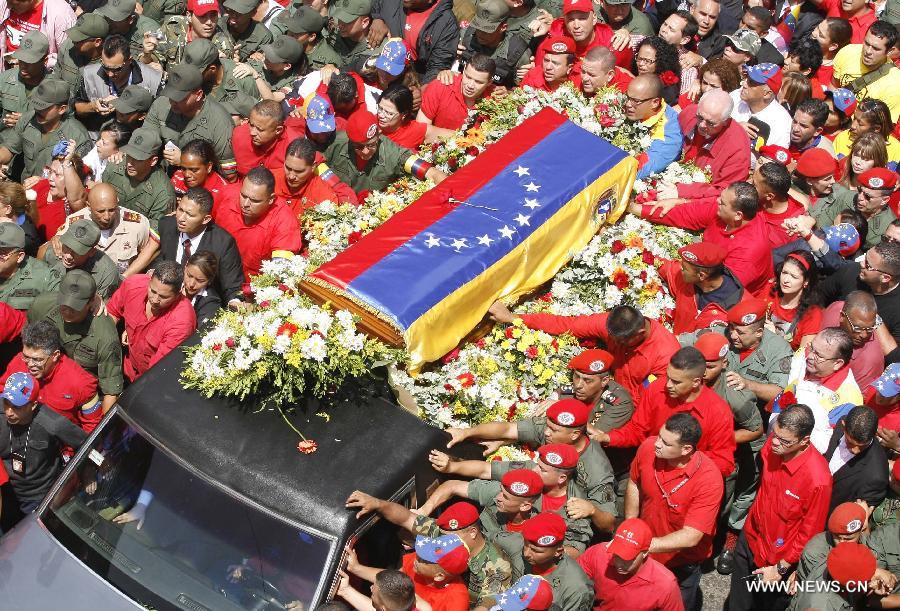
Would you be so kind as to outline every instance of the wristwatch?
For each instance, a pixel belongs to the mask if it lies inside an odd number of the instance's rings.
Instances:
[[[790,569],[790,564],[783,566],[781,561],[778,561],[775,566],[777,571],[781,577],[785,577],[789,573]]]

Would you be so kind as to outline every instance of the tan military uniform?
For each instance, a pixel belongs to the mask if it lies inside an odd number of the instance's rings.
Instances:
[[[145,246],[152,240],[158,243],[159,238],[144,215],[130,209],[119,207],[118,218],[110,234],[104,237],[101,229],[101,238],[97,248],[105,253],[115,262],[120,274],[123,274]],[[80,219],[90,219],[90,209],[87,207],[68,216],[64,225],[58,230],[57,235],[62,235],[67,229],[70,223]]]

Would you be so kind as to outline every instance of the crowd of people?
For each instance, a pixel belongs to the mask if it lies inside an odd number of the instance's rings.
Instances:
[[[130,384],[222,309],[252,309],[245,286],[266,259],[304,251],[299,217],[322,201],[356,204],[406,174],[440,183],[447,176],[416,152],[461,128],[477,102],[525,86],[549,92],[570,85],[590,99],[607,87],[622,92],[626,118],[647,128],[651,143],[637,158],[642,179],[687,161],[708,172],[708,182],[661,183],[629,206],[630,213],[653,222],[703,232],[700,241],[680,249],[678,260],[656,262],[676,304],[669,329],[626,304],[587,316],[516,315],[498,301],[488,312],[494,321],[579,337],[589,348],[570,362],[571,385],[529,419],[450,431],[450,447],[469,439],[493,448],[514,441],[535,451],[533,461],[463,461],[436,447],[429,460],[445,480],[416,511],[357,491],[346,502],[358,515],[379,514],[409,536],[412,550],[398,567],[367,567],[351,553],[331,608],[464,610],[700,609],[704,569],[730,576],[729,610],[900,608],[900,230],[897,164],[900,160],[900,6],[896,0],[721,0],[293,0],[14,0],[0,2],[0,367],[5,418],[0,419],[0,528],[6,531],[38,506],[63,465]]]

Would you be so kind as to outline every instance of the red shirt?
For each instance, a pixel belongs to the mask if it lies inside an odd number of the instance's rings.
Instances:
[[[541,63],[537,64],[528,71],[521,82],[521,86],[529,86],[535,89],[548,92],[554,91],[567,82],[572,82],[576,89],[581,89],[581,82],[580,71],[576,74],[574,70],[569,74],[567,79],[559,83],[552,88],[545,80]]]
[[[594,611],[618,611],[624,609],[631,611],[684,611],[683,603],[677,580],[670,570],[650,556],[633,576],[620,575],[612,564],[612,556],[608,551],[608,544],[602,543],[589,547],[578,559],[578,563],[589,578],[593,581],[595,593]]]
[[[608,84],[613,86],[622,93],[626,93],[628,85],[635,78],[629,71],[616,66],[615,65],[613,79]]]
[[[576,42],[576,61],[569,78],[576,76],[580,77],[582,67],[581,62],[589,50],[596,47],[603,47],[610,48],[616,58],[616,65],[627,70],[631,69],[633,53],[630,45],[626,45],[624,49],[617,51],[611,49],[611,43],[614,31],[611,27],[604,23],[596,23],[593,35],[589,42],[580,44]],[[565,22],[563,17],[559,17],[552,22],[549,32],[550,37],[570,36],[565,29]],[[534,60],[535,66],[541,66],[544,53],[543,47],[538,47]]]
[[[6,51],[11,52],[17,50],[22,37],[26,34],[32,31],[39,30],[43,14],[43,2],[40,2],[28,12],[20,14],[10,12],[8,17],[4,24],[6,32]]]
[[[39,381],[40,385],[38,400],[83,429],[87,433],[91,433],[101,421],[103,414],[97,390],[97,379],[85,370],[73,360],[63,354],[57,364],[49,374]],[[29,372],[20,352],[12,360],[7,367],[0,384],[5,384],[6,380],[13,372]]]
[[[890,405],[886,407],[876,405],[874,400],[876,393],[875,387],[868,386],[863,393],[864,399],[864,404],[874,410],[878,417],[878,425],[885,428],[896,431],[900,431],[900,406],[896,405]]]
[[[564,506],[567,500],[567,494],[563,494],[559,496],[552,496],[547,494],[543,494],[541,504],[541,512],[556,512]]]
[[[684,403],[669,396],[666,390],[667,377],[663,376],[651,383],[636,402],[635,410],[630,420],[621,427],[609,432],[610,440],[609,447],[634,447],[643,443],[646,438],[656,435],[669,416],[682,412],[691,414],[699,421],[702,431],[702,436],[697,448],[711,459],[724,477],[734,472],[734,454],[736,450],[733,414],[728,404],[711,389],[703,385],[698,397],[692,402]]]
[[[824,530],[832,491],[832,477],[826,460],[813,445],[786,463],[772,451],[770,438],[759,453],[762,463],[760,486],[745,523],[744,530],[747,542],[754,556],[754,564],[758,567],[772,566],[781,559],[792,565],[797,563],[805,545],[814,535]]]
[[[805,312],[794,328],[793,332],[784,336],[794,350],[799,349],[801,339],[808,335],[814,335],[823,328],[822,321],[823,310],[818,306],[810,306]],[[793,322],[796,317],[797,309],[785,309],[781,306],[778,297],[772,297],[768,298],[770,317],[776,326],[788,325]],[[836,322],[834,326],[839,326]]]
[[[296,215],[286,205],[276,201],[263,216],[251,225],[245,224],[239,202],[241,182],[229,186],[221,208],[213,219],[234,237],[242,258],[245,280],[249,281],[250,276],[258,274],[262,261],[271,258],[273,252],[279,250],[298,253],[302,246],[301,230]]]
[[[710,326],[711,322],[718,320],[727,321],[727,313],[724,305],[709,303],[704,307],[702,311],[698,310],[697,290],[695,285],[685,282],[681,269],[681,262],[668,260],[659,267],[658,272],[668,288],[669,292],[675,300],[675,307],[673,319],[673,333],[677,335],[687,332],[692,332]],[[740,301],[747,299],[747,292],[742,290]]]
[[[213,198],[214,206],[214,210],[218,206],[224,195],[226,189],[230,183],[229,183],[216,172],[212,172],[207,177],[202,186],[204,188],[210,192]],[[180,169],[175,171],[171,179],[171,182],[177,193],[181,193],[186,192],[187,188],[184,178],[184,171]]]
[[[855,347],[850,361],[850,368],[860,389],[866,388],[880,376],[885,369],[884,354],[874,332],[867,342],[859,347]],[[838,301],[829,305],[824,311],[821,318],[821,328],[840,326],[840,314],[845,301]]]
[[[26,313],[13,308],[5,302],[0,302],[0,344],[10,342],[16,339],[20,334],[27,321]]]
[[[713,461],[702,451],[695,452],[685,468],[675,468],[666,461],[655,456],[654,444],[656,436],[647,439],[639,447],[630,470],[630,479],[638,486],[640,495],[640,517],[647,523],[655,537],[662,537],[688,526],[703,533],[703,537],[696,546],[675,552],[653,554],[655,559],[670,568],[686,564],[700,563],[711,557],[717,519],[724,492],[724,482]]]
[[[40,239],[47,240],[55,236],[60,227],[65,224],[67,215],[72,212],[64,198],[49,200],[50,180],[42,179],[32,187],[36,194],[37,221],[36,225]]]
[[[4,485],[5,484],[9,481],[8,475],[2,462],[0,462],[0,486]]]
[[[287,206],[299,218],[304,211],[315,206],[324,201],[331,201],[338,204],[338,197],[332,188],[314,174],[296,193],[292,193],[286,183],[283,169],[274,170],[276,203],[281,203]]]
[[[826,17],[848,19],[852,31],[850,44],[862,44],[869,27],[878,19],[874,10],[870,5],[868,11],[863,14],[855,16],[849,16],[841,8],[842,0],[823,0],[819,6],[826,11]]]
[[[833,65],[826,65],[822,64],[816,74],[816,78],[819,83],[829,87],[829,89],[833,79],[833,73],[834,69]]]
[[[138,274],[125,279],[107,303],[107,312],[115,318],[124,320],[128,341],[127,355],[124,360],[124,371],[129,380],[134,381],[191,335],[196,327],[196,316],[191,302],[182,296],[178,297],[174,304],[159,316],[152,316],[148,319],[146,314],[147,294],[151,276],[146,274]]]
[[[400,147],[415,151],[423,143],[427,132],[428,124],[413,120],[403,123],[395,130],[389,133],[384,132],[382,133]]]
[[[403,555],[401,570],[413,580],[415,593],[429,603],[434,611],[467,611],[469,607],[468,587],[458,579],[448,582],[444,587],[438,587],[416,574],[413,567],[416,556],[415,552]]]
[[[303,118],[288,116],[285,121],[283,130],[280,136],[266,147],[257,147],[252,143],[249,122],[233,128],[232,141],[239,176],[244,176],[254,167],[263,166],[273,171],[283,166],[286,150],[290,143],[298,137],[304,137],[306,133],[306,124]]]
[[[431,14],[437,6],[439,2],[435,2],[425,10],[417,11],[405,10],[406,15],[403,38],[411,59],[414,63],[418,58],[418,50],[417,45],[420,34],[426,22]],[[427,37],[426,44],[430,42],[430,37]]]
[[[750,164],[750,144],[747,134],[737,121],[730,120],[729,124],[713,141],[707,141],[695,133],[697,105],[690,105],[679,113],[679,123],[685,140],[683,161],[692,161],[700,168],[709,168],[712,176],[712,183],[679,183],[677,186],[679,198],[691,198],[716,196],[733,182],[747,180]]]
[[[462,127],[468,116],[469,109],[462,93],[462,75],[456,74],[451,85],[445,85],[436,79],[431,82],[423,89],[420,108],[424,115],[428,117],[436,127],[456,130]]]
[[[773,250],[788,243],[797,238],[790,236],[782,226],[782,224],[785,220],[806,214],[806,209],[798,202],[792,198],[788,198],[787,207],[785,211],[781,213],[771,213],[760,207],[759,214],[762,216],[766,223],[769,241]]]
[[[636,401],[643,390],[643,385],[650,375],[664,376],[671,356],[680,349],[680,345],[674,335],[656,321],[650,321],[650,331],[645,341],[636,348],[626,351],[616,343],[610,342],[606,326],[607,313],[569,317],[546,314],[528,314],[521,317],[525,325],[533,329],[539,329],[556,336],[568,332],[580,339],[601,339],[608,347],[615,360],[614,379],[628,390]]]

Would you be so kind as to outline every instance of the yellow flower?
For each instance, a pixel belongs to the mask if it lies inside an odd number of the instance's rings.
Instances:
[[[515,361],[515,356],[511,353],[507,352],[505,353],[504,354],[504,360],[511,363]]]
[[[521,328],[517,326],[513,328],[512,333],[512,337],[517,339],[523,336],[523,332]]]
[[[274,345],[274,339],[268,334],[264,334],[257,339],[257,343],[260,348],[265,351],[271,350]]]
[[[539,363],[535,363],[532,367],[531,371],[533,375],[537,376],[541,376],[541,374],[545,371],[545,367],[541,364]]]

